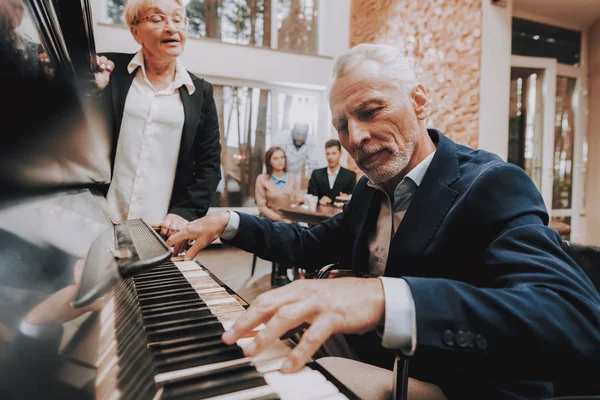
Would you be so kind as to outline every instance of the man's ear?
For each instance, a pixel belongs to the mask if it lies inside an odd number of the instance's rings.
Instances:
[[[427,118],[429,111],[429,99],[427,95],[427,91],[423,85],[420,82],[413,90],[411,96],[416,115],[419,120],[424,120]]]

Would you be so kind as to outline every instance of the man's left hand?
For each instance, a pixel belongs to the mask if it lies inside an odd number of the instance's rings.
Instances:
[[[160,229],[159,234],[167,239],[176,233],[184,229],[190,222],[178,215],[174,214],[167,214],[167,215],[160,224],[151,225],[156,229]],[[180,254],[187,242],[181,242],[174,246],[173,254],[176,256]]]
[[[255,356],[290,330],[304,323],[310,324],[299,343],[289,355],[281,370],[283,372],[294,372],[300,370],[325,341],[334,333],[361,333],[375,329],[378,323],[383,320],[385,305],[383,285],[379,279],[367,278],[340,278],[332,280],[300,280],[280,288],[269,291],[258,296],[242,317],[238,319],[230,330],[224,333],[222,338],[225,343],[232,344],[243,337],[260,324],[265,323],[265,327],[255,336],[254,341],[244,348],[245,356]]]

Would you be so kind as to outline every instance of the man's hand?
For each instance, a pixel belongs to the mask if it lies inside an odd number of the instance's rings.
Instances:
[[[333,202],[332,201],[328,196],[324,196],[319,200],[319,204],[322,205],[327,205]]]
[[[174,214],[167,214],[163,221],[157,224],[151,226],[155,229],[160,229],[159,234],[163,237],[168,238],[185,228],[190,222],[178,215]],[[183,241],[174,246],[173,254],[176,256],[180,254],[187,242]]]
[[[167,244],[171,246],[175,246],[187,240],[195,240],[195,243],[187,251],[184,258],[186,261],[191,260],[196,256],[198,252],[210,244],[219,237],[227,226],[229,219],[229,212],[214,213],[193,221],[177,233],[169,237]]]
[[[104,56],[98,56],[97,59],[98,71],[94,73],[97,87],[98,90],[104,90],[108,84],[110,80],[110,75],[114,67],[114,63],[110,60]]]
[[[282,368],[281,372],[294,372],[299,370],[333,333],[361,333],[375,329],[378,323],[383,320],[385,308],[384,290],[380,280],[371,278],[340,278],[331,280],[301,280],[259,295],[248,309],[222,337],[225,343],[233,344],[263,322],[267,325],[256,335],[254,341],[244,348],[245,356],[254,356],[266,348],[288,331],[304,323],[310,324],[299,343],[290,354]]]
[[[337,200],[344,201],[349,201],[350,199],[350,195],[342,192],[340,192],[338,198],[337,196]]]

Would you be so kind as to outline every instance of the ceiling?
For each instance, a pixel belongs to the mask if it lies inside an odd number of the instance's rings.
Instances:
[[[524,13],[541,17],[556,23],[564,24],[566,27],[584,29],[590,28],[596,21],[600,21],[600,0],[513,0],[513,13]]]

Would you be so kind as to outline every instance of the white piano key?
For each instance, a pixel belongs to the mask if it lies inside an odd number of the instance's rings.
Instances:
[[[174,262],[175,266],[181,271],[191,271],[198,270],[202,271],[200,267],[196,262],[192,261],[180,261],[178,262]]]
[[[222,304],[228,304],[228,303],[232,304],[234,303],[239,304],[234,298],[230,297],[226,298],[218,299],[206,301],[206,303],[209,307]]]
[[[167,381],[183,378],[205,373],[209,371],[242,364],[249,362],[251,358],[245,357],[238,359],[195,367],[174,371],[158,374],[155,377],[155,381],[157,384],[161,384]]]
[[[276,393],[268,386],[263,386],[255,388],[248,389],[236,392],[209,398],[204,400],[243,400],[259,398],[260,397],[270,395]]]
[[[285,391],[277,391],[282,400],[307,400],[320,399],[324,397],[335,395],[339,393],[337,387],[330,382],[327,381],[317,385],[301,385],[290,387]]]
[[[208,273],[204,272],[206,271],[199,270],[195,270],[197,271],[192,271],[182,272],[183,276],[187,278],[192,278],[209,277]]]
[[[348,396],[347,398],[343,393],[339,392],[338,393],[328,396],[318,399],[321,400],[348,400]]]
[[[305,385],[314,385],[321,384],[327,381],[323,375],[316,371],[308,367],[304,367],[303,369],[295,373],[284,374],[278,371],[265,374],[264,377],[271,387],[284,390],[287,388],[295,386],[302,387]]]

